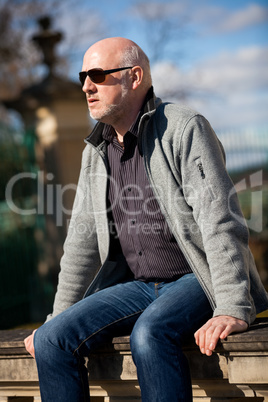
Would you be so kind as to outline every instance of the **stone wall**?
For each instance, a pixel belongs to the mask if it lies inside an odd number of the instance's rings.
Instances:
[[[193,388],[194,402],[206,402],[241,401],[247,398],[251,401],[268,401],[268,319],[260,319],[245,333],[232,335],[220,343],[211,357],[202,355],[193,341],[183,347],[188,358],[191,370]],[[86,362],[88,368],[90,381],[90,389],[92,402],[128,402],[141,401],[135,366],[132,360],[128,337],[115,338],[111,344],[104,345],[101,349],[96,351]],[[32,402],[40,401],[37,372],[34,360],[25,350],[23,340],[30,332],[25,330],[12,330],[10,331],[0,331],[0,402]]]

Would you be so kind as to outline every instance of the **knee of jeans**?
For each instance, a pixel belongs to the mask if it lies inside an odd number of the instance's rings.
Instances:
[[[56,335],[57,331],[53,330],[53,328],[49,325],[45,324],[38,328],[34,335],[34,343],[35,355],[43,355],[43,350],[48,350],[50,346],[57,346],[58,342],[57,336]]]
[[[44,325],[37,329],[37,330],[34,335],[34,343],[35,353],[36,355],[39,351],[40,350],[45,347],[45,345],[48,339],[46,335],[45,334]]]
[[[131,350],[133,355],[140,354],[144,356],[144,354],[148,352],[152,349],[154,344],[153,340],[155,339],[154,332],[155,334],[155,326],[147,321],[146,322],[142,320],[136,323],[132,331],[130,338],[130,344]]]

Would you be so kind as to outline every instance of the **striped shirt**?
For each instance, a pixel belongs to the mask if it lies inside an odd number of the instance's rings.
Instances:
[[[130,268],[134,275],[135,279],[145,281],[167,281],[174,280],[187,273],[192,271],[171,232],[161,211],[157,200],[154,195],[146,173],[143,158],[139,151],[138,142],[138,124],[141,116],[141,112],[134,124],[124,136],[124,148],[118,143],[114,129],[108,125],[104,127],[103,136],[107,143],[107,149],[110,173],[108,196],[118,237],[121,245],[122,251]]]

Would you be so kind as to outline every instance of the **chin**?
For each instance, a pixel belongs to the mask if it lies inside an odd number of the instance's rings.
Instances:
[[[122,105],[112,104],[105,109],[101,111],[96,111],[94,114],[94,110],[91,111],[89,110],[91,118],[99,122],[101,122],[109,125],[113,125],[114,122],[118,120],[118,119],[121,115]]]
[[[89,110],[90,117],[95,120],[97,121],[101,121],[102,117],[103,116],[101,116],[96,113],[92,112]]]

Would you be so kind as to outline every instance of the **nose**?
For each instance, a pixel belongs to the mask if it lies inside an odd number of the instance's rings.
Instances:
[[[82,88],[82,91],[86,93],[91,92],[95,92],[96,90],[96,85],[92,82],[88,76],[87,76],[85,80],[84,84]]]

